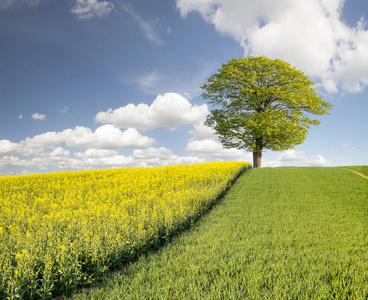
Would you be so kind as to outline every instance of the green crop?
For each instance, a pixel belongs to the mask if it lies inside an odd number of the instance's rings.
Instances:
[[[246,171],[234,185],[223,201],[189,231],[178,237],[174,241],[157,253],[142,258],[125,270],[124,274],[105,281],[105,286],[87,296],[82,294],[76,295],[74,299],[339,299],[368,299],[368,180],[342,168],[287,168],[255,169]]]

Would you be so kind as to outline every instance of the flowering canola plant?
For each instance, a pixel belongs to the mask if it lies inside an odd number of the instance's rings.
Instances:
[[[150,168],[140,168],[63,172],[44,174],[0,177],[0,298],[46,299],[59,294],[70,292],[78,286],[91,283],[110,270],[126,264],[146,252],[157,247],[164,241],[193,222],[213,205],[243,170],[250,168],[250,164],[239,162],[224,162]]]

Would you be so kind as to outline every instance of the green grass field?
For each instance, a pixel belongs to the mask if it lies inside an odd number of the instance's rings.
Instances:
[[[348,169],[359,172],[360,173],[366,176],[368,176],[368,166],[346,166],[348,167],[344,167],[342,168]]]
[[[103,288],[92,291],[88,296],[83,294],[74,295],[74,299],[335,299],[368,299],[368,180],[341,168],[301,168],[286,167],[248,170],[242,175],[222,202],[190,229],[157,252],[142,258],[128,267],[123,274],[105,280]]]

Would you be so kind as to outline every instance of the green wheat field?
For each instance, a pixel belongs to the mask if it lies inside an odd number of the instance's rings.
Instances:
[[[368,299],[368,180],[344,168],[354,169],[368,176],[368,166],[327,168],[299,167],[267,168],[246,170],[219,204],[187,231],[176,237],[164,247],[157,251],[142,257],[114,276],[106,277],[99,288],[80,291],[72,297],[76,299]]]

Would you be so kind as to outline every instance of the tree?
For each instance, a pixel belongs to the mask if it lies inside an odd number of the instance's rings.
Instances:
[[[214,129],[224,147],[231,148],[245,149],[253,153],[253,168],[261,167],[262,152],[266,149],[277,151],[286,150],[303,143],[307,135],[310,125],[319,125],[320,121],[316,119],[310,119],[309,115],[320,115],[329,114],[332,105],[318,96],[313,82],[303,72],[291,67],[290,64],[279,59],[274,60],[264,57],[248,57],[250,58],[233,59],[222,65],[216,74],[212,75],[201,88],[206,91],[201,96],[214,106],[207,118],[205,124]]]

